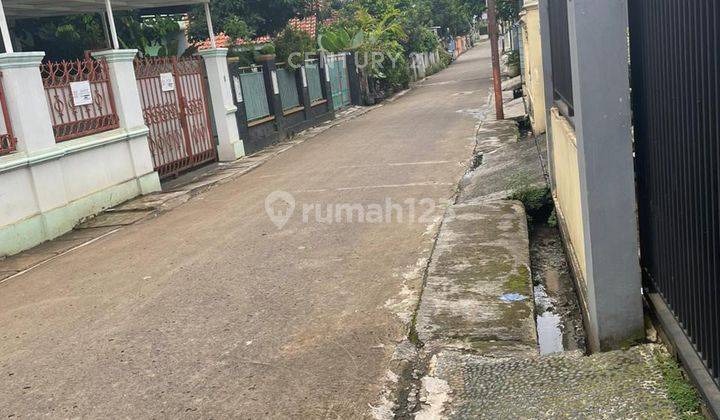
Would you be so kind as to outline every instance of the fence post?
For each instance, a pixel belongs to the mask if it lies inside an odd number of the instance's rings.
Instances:
[[[17,150],[29,154],[56,146],[52,125],[52,120],[39,67],[44,56],[45,52],[17,52],[0,54],[0,70],[3,74],[3,81],[8,107],[9,118],[15,135],[18,139]]]
[[[297,89],[299,93],[300,101],[301,104],[304,108],[304,112],[305,120],[308,121],[312,119],[311,101],[309,92],[307,75],[305,67],[305,62],[295,71],[295,77]]]
[[[93,57],[106,60],[108,65],[109,77],[120,125],[122,129],[131,130],[145,126],[142,107],[134,69],[133,61],[137,53],[135,49],[127,50],[110,50],[93,53]],[[135,174],[142,194],[147,194],[161,190],[159,176],[155,171],[147,135],[132,138],[129,144]]]
[[[218,155],[220,161],[228,162],[236,160],[245,155],[243,140],[240,137],[235,114],[237,110],[232,95],[232,91],[227,62],[227,48],[217,48],[199,51],[202,57],[206,68],[213,119],[215,123],[217,133]]]
[[[25,154],[29,157],[40,156],[56,147],[50,111],[40,71],[40,65],[45,53],[41,52],[0,53],[0,70],[3,74],[3,81],[8,108],[9,117],[14,133],[18,140],[17,151]],[[44,213],[67,205],[68,201],[62,169],[57,160],[51,159],[28,167],[32,179],[33,195],[40,212]],[[43,217],[45,237],[55,237],[73,227],[71,223],[59,223],[51,224]]]
[[[275,116],[276,128],[278,132],[284,133],[285,122],[277,75],[277,69],[274,57],[261,60],[262,65],[264,82],[268,100],[270,114]]]
[[[601,2],[594,0],[568,0],[569,31],[575,117],[582,212],[586,258],[590,345],[595,350],[606,350],[618,348],[644,336],[637,211],[632,143],[628,51],[628,0]]]
[[[414,81],[417,82],[421,80],[419,61],[418,54],[416,53],[412,53],[410,66],[411,65],[412,66]]]
[[[242,91],[242,83],[237,59],[228,59],[228,72],[231,79],[231,84],[233,99],[236,105],[237,110],[235,113],[236,122],[241,139],[249,139],[249,130],[247,112],[244,95]]]
[[[331,81],[329,63],[327,57],[325,53],[319,53],[319,60],[322,92],[324,97],[327,101],[328,106],[328,110],[334,113],[335,107],[333,99]]]
[[[351,98],[351,104],[356,105],[361,105],[362,103],[361,97],[360,76],[359,67],[358,69],[356,55],[353,53],[349,53],[346,55],[347,71],[348,69],[349,86]]]

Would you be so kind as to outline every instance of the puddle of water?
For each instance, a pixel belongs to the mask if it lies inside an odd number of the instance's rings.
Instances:
[[[554,301],[548,296],[544,285],[537,285],[534,289],[534,295],[539,315],[537,317],[537,325],[538,339],[541,355],[563,352],[565,349],[563,342],[563,324],[562,317],[555,312]]]
[[[573,350],[585,350],[585,336],[582,320],[581,311],[558,229],[541,226],[533,226],[531,238],[531,260],[537,316],[537,329],[541,355]]]

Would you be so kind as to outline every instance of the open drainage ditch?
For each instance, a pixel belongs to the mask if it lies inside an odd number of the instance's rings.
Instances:
[[[511,198],[521,200],[526,208],[530,233],[530,254],[536,309],[536,319],[540,351],[542,355],[568,351],[581,350],[586,352],[586,338],[579,301],[557,223],[552,197],[547,187],[526,186],[515,191]]]
[[[547,185],[533,182],[537,178],[524,173],[518,173],[510,180],[512,195],[508,198],[520,201],[524,204],[527,213],[530,238],[530,259],[536,309],[536,321],[540,353],[544,355],[566,351],[580,350],[587,353],[586,337],[580,304],[559,228],[552,195]],[[541,138],[534,138],[542,172],[547,180],[547,173],[543,158],[546,152],[541,148]],[[532,136],[527,126],[521,126],[521,137],[529,141]]]
[[[530,242],[531,264],[536,305],[538,338],[541,355],[576,350],[586,351],[586,340],[579,302],[569,268],[559,230],[555,227],[550,227],[546,225],[532,226]]]

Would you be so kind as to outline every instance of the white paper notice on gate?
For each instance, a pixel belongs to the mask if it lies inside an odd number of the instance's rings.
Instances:
[[[175,81],[174,77],[172,73],[160,73],[161,88],[163,92],[174,91],[175,89]]]
[[[82,81],[78,82],[71,82],[70,85],[73,101],[73,106],[78,106],[89,105],[93,103],[91,88],[89,81]]]
[[[235,89],[236,101],[237,103],[241,103],[243,102],[243,98],[241,82],[240,78],[236,76],[233,76],[233,81]]]
[[[271,72],[271,77],[274,94],[277,95],[279,94],[279,88],[277,75],[278,74],[274,71]]]

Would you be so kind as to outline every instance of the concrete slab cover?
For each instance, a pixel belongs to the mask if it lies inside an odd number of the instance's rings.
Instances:
[[[543,169],[539,156],[546,154],[546,142],[543,136],[537,143],[531,139],[518,140],[519,133],[516,121],[504,120],[502,121],[488,121],[483,123],[478,132],[477,147],[477,153],[482,156],[482,161],[480,166],[466,175],[463,180],[461,193],[458,202],[463,203],[487,201],[507,198],[512,192],[513,185],[522,180],[529,185],[543,185],[545,181]]]
[[[140,197],[136,199],[111,209],[107,212],[118,212],[141,211],[146,211],[157,210],[165,203],[170,200],[177,198],[186,194],[187,193],[180,191],[182,192],[175,192],[160,194],[156,194]]]
[[[92,228],[118,226],[127,226],[136,223],[153,212],[129,212],[105,213],[82,224],[78,227],[79,229]]]
[[[510,91],[521,88],[522,86],[522,76],[518,76],[513,78],[506,80],[502,82],[502,90],[505,91]]]
[[[416,325],[419,338],[426,346],[433,347],[438,345],[474,351],[479,354],[498,356],[511,354],[536,354],[537,342],[535,326],[532,284],[529,268],[529,249],[526,216],[522,203],[510,201],[497,201],[480,204],[466,204],[452,206],[441,230],[428,274],[426,286],[420,306]]]

